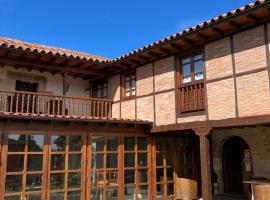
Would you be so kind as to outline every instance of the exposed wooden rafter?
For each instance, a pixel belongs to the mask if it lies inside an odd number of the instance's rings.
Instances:
[[[212,31],[217,33],[223,36],[225,33],[224,31],[219,28],[215,27],[214,28],[213,26]]]

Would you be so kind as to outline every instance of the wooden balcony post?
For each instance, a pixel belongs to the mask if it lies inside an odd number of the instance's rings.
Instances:
[[[208,136],[210,132],[211,128],[205,127],[201,127],[203,128],[194,129],[195,134],[199,136],[200,144],[200,149],[201,169],[201,178],[202,190],[202,194],[203,200],[212,200],[212,185],[211,174],[210,155],[209,140]]]

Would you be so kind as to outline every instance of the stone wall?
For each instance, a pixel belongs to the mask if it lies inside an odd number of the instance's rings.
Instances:
[[[226,140],[234,136],[240,137],[248,144],[251,151],[252,160],[253,168],[253,175],[259,177],[265,177],[270,179],[270,136],[269,138],[270,132],[270,127],[265,127],[261,126],[259,127],[254,127],[238,128],[223,130],[214,130],[212,133],[212,148],[213,166],[214,172],[218,175],[218,179],[219,187],[221,194],[223,191],[223,180],[222,157],[222,147]]]

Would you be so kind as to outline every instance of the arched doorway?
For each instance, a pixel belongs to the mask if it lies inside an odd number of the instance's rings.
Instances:
[[[224,188],[224,192],[230,194],[241,195],[247,197],[249,196],[250,192],[249,186],[247,184],[243,184],[243,181],[250,179],[252,175],[252,163],[250,150],[248,145],[242,138],[234,136],[230,138],[224,143],[222,151],[223,161],[223,172]]]

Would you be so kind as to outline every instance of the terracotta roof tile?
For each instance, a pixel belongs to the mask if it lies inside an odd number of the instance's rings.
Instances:
[[[22,50],[34,52],[47,54],[72,58],[76,58],[84,60],[88,60],[96,62],[108,62],[112,59],[110,59],[103,57],[89,54],[77,51],[61,48],[43,45],[21,41],[19,40],[2,37],[0,37],[0,46],[9,48],[20,49]]]

